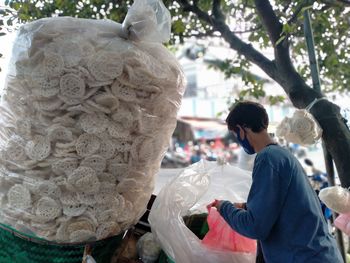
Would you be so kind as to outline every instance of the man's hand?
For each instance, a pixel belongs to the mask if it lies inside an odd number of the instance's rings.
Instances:
[[[207,205],[207,208],[209,211],[211,207],[215,207],[219,212],[220,208],[221,204],[222,204],[223,200],[219,200],[215,199],[213,202]],[[246,203],[233,203],[234,206],[239,209],[243,209],[246,210]]]
[[[207,204],[207,208],[209,211],[211,207],[214,207],[219,211],[221,203],[222,203],[222,200],[218,200],[216,198],[213,202],[208,205]]]

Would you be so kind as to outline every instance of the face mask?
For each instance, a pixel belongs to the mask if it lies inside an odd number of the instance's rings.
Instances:
[[[240,129],[238,128],[236,128],[235,131],[237,135],[237,138],[238,142],[243,148],[246,153],[250,155],[255,154],[255,150],[254,149],[249,142],[246,135],[246,133],[244,130],[245,138],[242,140],[240,137]]]

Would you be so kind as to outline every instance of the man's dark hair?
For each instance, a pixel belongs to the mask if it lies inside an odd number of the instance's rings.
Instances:
[[[269,121],[267,113],[265,109],[261,104],[253,102],[247,101],[238,102],[232,109],[226,119],[226,121],[229,130],[234,130],[238,124],[239,126],[250,128],[254,132],[259,132],[268,127]]]

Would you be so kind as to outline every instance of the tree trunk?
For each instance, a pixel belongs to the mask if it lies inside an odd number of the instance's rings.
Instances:
[[[312,107],[310,111],[320,125],[323,130],[322,137],[327,149],[333,158],[342,186],[347,188],[350,187],[350,163],[349,159],[350,155],[350,132],[343,119],[340,113],[340,108],[335,104],[327,100],[321,100]],[[299,91],[288,94],[294,106],[298,108],[306,108],[311,101],[317,97],[310,94],[305,90],[301,89]]]

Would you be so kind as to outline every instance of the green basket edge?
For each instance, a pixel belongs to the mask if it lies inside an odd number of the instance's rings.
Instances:
[[[0,228],[11,233],[12,234],[22,239],[38,244],[54,246],[63,247],[84,247],[87,245],[99,245],[100,243],[104,243],[110,239],[112,238],[116,238],[120,236],[124,236],[126,231],[117,235],[100,240],[88,242],[70,243],[60,243],[52,241],[50,241],[40,237],[27,234],[21,232],[11,226],[6,224],[0,223]]]
[[[15,229],[4,224],[0,223],[0,247],[3,253],[0,253],[0,261],[4,263],[22,263],[23,260],[16,260],[18,256],[22,259],[20,254],[26,255],[30,255],[30,260],[28,257],[28,263],[45,263],[50,262],[65,263],[63,262],[77,263],[81,262],[84,252],[85,245],[92,245],[92,255],[97,263],[102,263],[109,262],[112,258],[115,251],[122,243],[126,230],[120,234],[102,240],[96,241],[92,244],[83,243],[77,244],[65,244],[57,243],[22,233]],[[18,244],[14,247],[9,245],[8,241]],[[41,253],[37,254],[37,249],[41,249]],[[17,255],[14,257],[10,255]],[[35,258],[38,260],[33,260]]]

